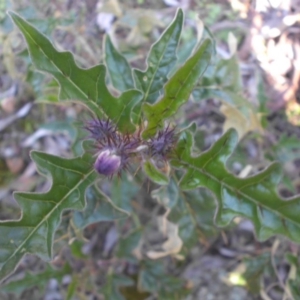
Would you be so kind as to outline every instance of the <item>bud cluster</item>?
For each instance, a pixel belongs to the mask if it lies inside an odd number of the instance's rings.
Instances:
[[[111,177],[115,174],[121,174],[121,171],[128,168],[130,161],[137,158],[152,157],[158,159],[166,160],[170,155],[176,141],[174,129],[170,129],[169,126],[158,132],[156,136],[146,141],[141,139],[140,134],[123,134],[119,132],[114,124],[109,120],[94,119],[87,122],[84,128],[90,133],[89,138],[95,140],[95,146],[97,150],[97,157],[94,166],[95,170],[100,174]]]

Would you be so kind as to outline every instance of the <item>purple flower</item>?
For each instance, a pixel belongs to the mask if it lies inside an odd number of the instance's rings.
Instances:
[[[176,137],[174,132],[174,128],[170,130],[169,126],[164,129],[165,130],[160,130],[155,137],[150,140],[149,144],[150,152],[152,156],[157,156],[161,157],[165,159],[167,156],[171,151],[177,138]]]
[[[172,157],[174,146],[177,140],[177,137],[175,133],[175,128],[172,129],[168,126],[162,130],[158,131],[155,137],[148,140],[143,140],[140,135],[141,134],[141,130],[133,134],[125,133],[120,132],[115,124],[108,119],[106,121],[96,118],[89,121],[87,121],[84,127],[89,133],[89,138],[94,139],[94,147],[97,152],[97,157],[94,164],[94,168],[98,173],[107,177],[112,178],[116,173],[120,177],[123,170],[128,170],[131,162],[137,162],[142,161],[150,157],[154,157],[160,160],[166,160]]]
[[[116,137],[116,128],[115,126],[109,119],[105,120],[98,119],[94,119],[87,122],[84,128],[88,131],[90,132],[90,138],[92,138],[101,143],[105,143],[110,139],[112,139]]]
[[[117,155],[114,154],[111,150],[107,149],[102,151],[101,151],[96,160],[94,166],[97,172],[106,176],[111,176],[119,171],[121,164],[121,157]]]

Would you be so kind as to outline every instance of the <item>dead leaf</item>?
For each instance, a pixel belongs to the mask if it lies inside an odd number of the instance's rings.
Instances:
[[[112,14],[118,17],[120,17],[122,14],[122,10],[118,0],[108,0],[103,3],[103,1],[99,1],[97,5],[97,12],[100,13],[105,13]]]
[[[235,35],[231,32],[229,32],[228,37],[228,45],[230,54],[230,58],[231,57],[236,54],[238,45],[237,37],[236,39]]]
[[[198,44],[201,40],[203,36],[204,28],[204,24],[202,20],[198,17],[196,20],[197,37],[197,42]]]
[[[183,258],[178,254],[182,248],[183,242],[179,236],[178,231],[178,225],[171,222],[167,220],[167,217],[170,211],[168,209],[167,211],[164,215],[157,218],[159,230],[168,238],[165,242],[161,245],[162,251],[158,251],[152,250],[147,252],[147,256],[152,259],[157,259],[170,255],[174,256],[179,259]]]
[[[226,118],[225,122],[223,126],[223,130],[226,131],[230,128],[234,128],[237,130],[239,138],[240,139],[247,133],[251,131],[257,131],[262,132],[263,130],[260,123],[260,116],[253,111],[249,109],[248,112],[248,116],[246,116],[246,113],[243,113],[233,106],[229,104],[224,102],[221,106],[220,111],[224,114]]]

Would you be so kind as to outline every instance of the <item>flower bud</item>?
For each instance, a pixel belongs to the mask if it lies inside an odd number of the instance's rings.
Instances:
[[[84,127],[86,130],[90,132],[90,136],[89,137],[94,139],[98,142],[104,141],[105,143],[109,138],[113,138],[116,137],[116,128],[113,124],[108,118],[105,122],[105,120],[98,119],[94,119],[87,122],[86,123]]]
[[[151,155],[154,156],[156,155],[160,157],[165,158],[171,151],[176,141],[176,137],[174,132],[174,128],[170,130],[169,126],[164,129],[165,130],[160,130],[157,135],[153,138],[151,140],[149,143],[150,151]]]
[[[121,164],[121,157],[117,155],[114,154],[111,150],[107,149],[105,150],[100,152],[95,162],[94,167],[98,173],[102,174],[106,176],[110,176],[118,172]]]

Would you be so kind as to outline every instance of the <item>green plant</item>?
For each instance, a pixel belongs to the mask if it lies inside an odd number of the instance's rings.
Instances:
[[[220,98],[233,97],[240,87],[230,92],[229,78],[214,74],[218,71],[225,71],[221,62],[216,65],[214,43],[209,33],[196,45],[188,59],[180,66],[175,68],[177,60],[176,54],[183,25],[183,12],[179,9],[174,20],[151,49],[148,56],[146,71],[132,69],[128,62],[116,49],[108,35],[105,41],[105,62],[89,69],[78,68],[70,52],[59,52],[43,34],[15,13],[9,12],[12,19],[25,37],[32,62],[37,70],[51,74],[60,85],[59,101],[75,100],[86,106],[94,115],[94,119],[84,125],[90,133],[89,139],[82,144],[83,155],[68,159],[34,151],[30,154],[40,173],[52,181],[51,189],[45,194],[15,192],[15,198],[23,211],[20,220],[4,221],[0,223],[0,275],[2,279],[12,273],[25,253],[32,253],[47,261],[53,259],[53,239],[65,210],[74,210],[73,217],[69,219],[78,231],[95,222],[125,218],[134,214],[128,195],[134,196],[137,191],[136,186],[141,185],[146,177],[158,186],[150,193],[167,212],[161,218],[167,225],[167,241],[162,246],[163,251],[148,251],[148,258],[158,258],[170,255],[177,256],[187,251],[203,233],[216,231],[212,223],[214,211],[216,225],[222,227],[227,225],[237,216],[245,217],[253,222],[258,240],[265,240],[274,235],[282,235],[295,242],[300,242],[300,196],[283,200],[275,189],[281,177],[280,167],[276,162],[256,175],[246,178],[240,178],[232,174],[225,165],[239,141],[237,131],[231,128],[205,152],[198,148],[194,137],[199,133],[195,123],[188,124],[185,119],[179,117],[182,106],[188,102],[191,94],[198,97],[197,101],[207,97],[204,92],[214,93]],[[151,293],[157,285],[155,272],[162,273],[160,265],[146,260],[140,274],[139,281],[144,291]],[[140,241],[141,234],[139,226],[124,239],[120,256],[129,257]],[[116,299],[123,299],[118,290],[119,285],[130,286],[132,281],[112,274],[108,283],[110,287],[102,291],[105,295],[112,293]],[[100,189],[99,181],[105,181],[110,177],[112,185],[116,184],[116,173],[120,174],[119,182],[124,185],[124,193],[115,196],[112,188],[111,199]],[[178,283],[176,278],[166,278],[166,282],[156,291],[161,299],[169,299]],[[141,170],[136,179],[129,179],[124,168],[131,164]],[[220,83],[216,90],[209,89],[213,78]],[[115,97],[110,91],[110,84],[120,95]],[[203,84],[201,93],[195,94],[199,89],[199,81]],[[209,213],[201,214],[204,207],[209,207]],[[215,204],[207,190],[211,191],[216,199]],[[179,300],[182,291],[178,291]]]

